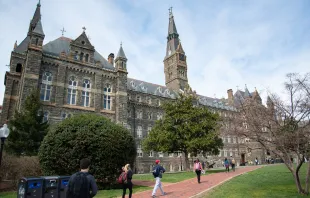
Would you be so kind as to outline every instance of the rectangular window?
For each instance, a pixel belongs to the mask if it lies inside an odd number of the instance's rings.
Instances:
[[[227,150],[224,150],[224,157],[227,157]]]
[[[106,95],[105,93],[104,98],[104,109],[111,110],[111,96],[110,95]]]
[[[51,89],[51,85],[43,84],[41,85],[40,98],[42,101],[50,101]]]
[[[143,157],[143,153],[141,149],[137,149],[137,157]]]
[[[149,134],[150,130],[151,132],[152,127],[148,127],[147,132],[149,136]]]
[[[142,119],[143,116],[142,111],[138,111],[137,113],[137,117],[138,119]]]
[[[90,105],[90,93],[87,91],[82,91],[82,96],[83,106],[85,107],[89,107]]]
[[[76,89],[74,89],[68,88],[68,94],[67,103],[71,105],[75,105],[76,103],[76,97],[77,93]]]
[[[233,137],[233,142],[235,145],[236,141],[236,137]]]
[[[153,157],[153,151],[150,151],[149,156],[149,157]]]
[[[168,155],[169,157],[173,157],[175,155],[173,153],[169,153]]]
[[[164,156],[163,152],[158,152],[159,157],[164,157]]]
[[[233,156],[233,153],[231,149],[230,150],[230,156]]]
[[[139,126],[137,128],[137,136],[138,138],[142,138],[142,128],[143,127]]]
[[[227,139],[228,144],[229,143],[231,143],[231,138],[229,136]]]
[[[219,157],[221,157],[222,151],[223,150],[219,150],[218,158]]]

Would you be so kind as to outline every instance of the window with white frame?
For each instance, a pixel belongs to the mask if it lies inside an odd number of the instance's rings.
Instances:
[[[236,141],[236,137],[233,137],[233,142],[235,145]]]
[[[77,91],[77,80],[75,76],[71,76],[69,79],[68,94],[67,99],[67,103],[71,105],[76,105]]]
[[[224,157],[227,157],[227,150],[225,148],[224,153]]]
[[[40,99],[43,101],[50,101],[52,85],[52,74],[49,72],[44,72],[42,79],[42,81],[40,93]]]
[[[151,120],[152,120],[152,113],[150,112],[148,112],[148,119]]]
[[[163,152],[158,152],[158,156],[160,157],[164,157],[164,156]]]
[[[142,138],[142,126],[138,126],[137,129],[137,136],[138,138]]]
[[[263,127],[262,130],[263,132],[267,132],[267,127]]]
[[[148,136],[152,128],[150,125],[147,129],[147,130]]]
[[[142,149],[137,149],[137,157],[143,157],[143,153]]]
[[[139,119],[142,119],[143,115],[142,111],[138,111],[136,112],[137,116],[135,116]]]
[[[107,84],[104,88],[104,93],[103,104],[103,108],[107,110],[111,110],[112,108],[112,98],[111,96],[112,92],[112,88],[110,84]]]
[[[158,113],[157,116],[157,120],[163,119],[162,118],[162,113]]]
[[[227,138],[227,142],[230,143],[231,143],[231,137],[229,135]]]
[[[49,118],[49,112],[47,111],[46,110],[43,114],[43,122],[48,122]]]
[[[149,157],[153,157],[154,155],[153,151],[150,151],[149,153]]]
[[[175,155],[173,153],[169,153],[168,155],[169,157],[173,157]]]
[[[90,95],[91,87],[90,80],[86,79],[84,79],[83,82],[82,100],[83,106],[85,107],[89,107],[90,105]]]

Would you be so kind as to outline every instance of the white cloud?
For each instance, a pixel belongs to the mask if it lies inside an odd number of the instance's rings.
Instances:
[[[308,72],[310,57],[309,37],[303,36],[310,33],[304,26],[306,22],[305,17],[310,20],[309,15],[304,16],[300,9],[302,2],[285,4],[281,1],[262,1],[254,3],[224,3],[209,1],[198,1],[193,4],[187,1],[124,0],[111,1],[90,0],[86,2],[81,0],[44,0],[42,4],[42,21],[45,34],[45,43],[61,36],[60,28],[65,27],[66,31],[65,36],[75,39],[81,34],[83,25],[87,28],[86,32],[91,38],[91,42],[100,53],[106,58],[110,52],[117,54],[121,40],[128,60],[129,77],[164,85],[163,59],[165,55],[168,20],[168,7],[174,4],[174,13],[176,25],[184,49],[188,58],[188,75],[190,84],[199,94],[220,97],[227,95],[226,91],[231,88],[236,92],[236,86],[243,90],[245,83],[252,92],[255,86],[261,92],[264,101],[266,96],[266,88],[279,93],[281,89],[286,72]],[[11,50],[16,39],[19,43],[23,40],[27,33],[29,22],[34,13],[36,1],[15,0],[10,1],[0,0],[0,24],[2,24],[0,39],[1,46],[0,51],[1,56],[0,63],[0,105],[2,101],[5,88],[3,84],[4,74],[8,68],[4,65],[9,64]]]

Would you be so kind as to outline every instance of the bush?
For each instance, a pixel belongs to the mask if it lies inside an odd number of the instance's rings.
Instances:
[[[127,129],[110,121],[110,120],[104,117],[93,114],[81,114],[65,120],[57,125],[50,128],[48,133],[41,144],[39,151],[39,157],[41,166],[45,175],[70,175],[79,170],[79,161],[83,158],[89,158],[91,161],[91,166],[90,171],[95,177],[99,181],[110,183],[114,183],[118,175],[120,168],[126,164],[126,163],[133,164],[136,156],[136,152],[135,143],[133,138]]]
[[[35,177],[40,176],[42,175],[42,171],[39,162],[38,157],[18,157],[4,153],[3,152],[3,157],[1,166],[0,177],[0,181],[4,180],[8,180],[12,181],[12,187],[16,187],[18,182],[20,178],[25,177]]]

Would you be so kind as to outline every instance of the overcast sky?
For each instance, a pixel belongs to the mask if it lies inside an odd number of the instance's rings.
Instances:
[[[42,23],[45,34],[44,44],[61,36],[61,28],[66,28],[65,36],[74,39],[82,33],[82,27],[86,26],[86,32],[95,48],[100,53],[106,58],[111,52],[117,54],[121,40],[128,60],[129,77],[154,83],[164,85],[164,67],[163,62],[166,47],[168,27],[168,8],[172,5],[176,26],[187,58],[189,82],[192,88],[202,95],[219,98],[227,96],[227,89],[244,89],[245,83],[252,92],[255,86],[261,94],[264,102],[267,90],[280,93],[282,90],[285,74],[289,72],[295,72],[304,73],[309,71],[310,65],[310,0],[304,0],[209,0],[49,0],[41,0]],[[0,104],[2,104],[4,93],[4,74],[10,68],[6,67],[10,62],[10,56],[15,40],[19,44],[26,36],[30,20],[36,8],[37,0],[0,0],[0,73]]]

